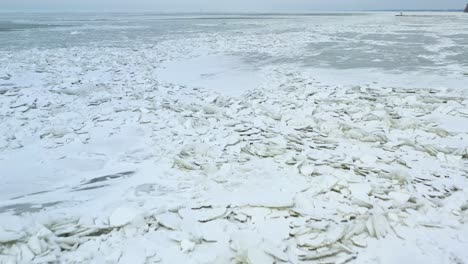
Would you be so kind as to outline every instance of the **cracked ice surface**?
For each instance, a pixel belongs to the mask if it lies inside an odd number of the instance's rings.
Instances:
[[[0,48],[0,263],[330,263],[463,263],[468,261],[468,104],[466,46],[468,42],[466,17],[454,15],[448,20],[438,16],[397,18],[390,13],[364,15],[292,17],[250,17],[239,19],[179,19],[165,17],[155,24],[150,17],[128,18],[110,17],[108,24],[85,17],[89,23],[69,21],[68,26],[40,27],[18,31],[0,32],[17,45]],[[31,35],[36,36],[36,43],[30,43]]]

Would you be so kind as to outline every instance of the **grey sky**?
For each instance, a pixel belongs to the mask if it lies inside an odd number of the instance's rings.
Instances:
[[[0,11],[17,10],[46,11],[143,11],[166,12],[196,12],[200,11],[211,12],[221,11],[228,12],[236,12],[240,11],[245,12],[253,11],[262,12],[304,12],[330,10],[353,10],[386,9],[463,9],[468,0],[0,0]]]

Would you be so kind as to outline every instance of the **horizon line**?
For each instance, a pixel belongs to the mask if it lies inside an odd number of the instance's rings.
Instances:
[[[228,14],[267,14],[272,15],[279,14],[277,15],[286,14],[304,14],[325,13],[336,12],[340,13],[361,12],[463,12],[464,8],[460,9],[455,9],[366,9],[344,10],[320,10],[298,11],[228,11],[202,11],[204,10],[196,11],[159,11],[137,10],[126,11],[122,10],[0,10],[0,13],[104,13],[127,14],[215,14],[220,14],[224,15]]]

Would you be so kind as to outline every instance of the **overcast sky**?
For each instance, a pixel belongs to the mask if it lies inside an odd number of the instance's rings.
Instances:
[[[166,12],[197,12],[201,11],[208,12],[250,12],[305,12],[331,10],[364,10],[387,9],[463,9],[468,0],[0,0],[0,11],[17,10],[46,11],[143,11]]]

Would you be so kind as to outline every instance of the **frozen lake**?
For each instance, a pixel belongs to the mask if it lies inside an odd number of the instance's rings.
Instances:
[[[192,83],[213,87],[227,76],[217,75],[210,78],[201,78],[212,74],[209,69],[217,66],[216,62],[221,61],[223,71],[231,78],[252,80],[241,87],[251,88],[260,85],[262,68],[279,64],[295,64],[307,69],[362,70],[375,70],[381,73],[404,73],[425,79],[422,75],[444,76],[451,81],[464,75],[468,66],[468,29],[466,15],[454,13],[418,13],[414,16],[398,17],[393,13],[322,13],[303,15],[271,15],[250,14],[211,15],[109,14],[24,14],[0,13],[0,31],[2,42],[0,49],[3,61],[0,71],[5,74],[15,60],[22,60],[33,68],[40,68],[38,58],[27,55],[28,51],[36,50],[42,54],[41,58],[46,59],[50,52],[51,59],[62,52],[72,51],[78,54],[84,50],[90,56],[112,49],[121,52],[150,52],[152,56],[158,56],[158,60],[141,61],[146,65],[159,68],[163,63],[179,63],[184,71],[198,59],[203,65],[195,70],[189,69],[201,81],[196,83],[193,76],[187,76]],[[165,49],[152,49],[162,42],[179,44]],[[223,87],[224,91],[242,89],[238,87]],[[12,82],[0,79],[0,85],[5,86]],[[209,61],[205,57],[219,59]],[[177,60],[170,54],[177,54]],[[171,74],[164,74],[170,80]],[[177,76],[182,80],[186,76]]]
[[[402,263],[463,263],[468,261],[468,191],[468,15],[455,13],[416,13],[398,16],[391,12],[364,12],[359,13],[273,14],[46,14],[0,13],[0,263],[58,262],[63,263],[266,263],[318,261],[322,263]]]
[[[2,34],[2,50],[21,50],[35,48],[45,49],[83,47],[131,47],[135,45],[148,45],[167,39],[204,37],[215,39],[216,35],[234,40],[223,48],[253,60],[289,61],[302,62],[309,65],[348,69],[352,68],[375,67],[390,70],[400,69],[409,70],[424,68],[438,68],[449,65],[468,66],[466,48],[468,36],[466,32],[466,15],[454,13],[423,13],[416,16],[396,17],[394,13],[360,13],[293,15],[178,15],[154,15],[116,14],[112,15],[90,14],[0,14],[0,30]]]

